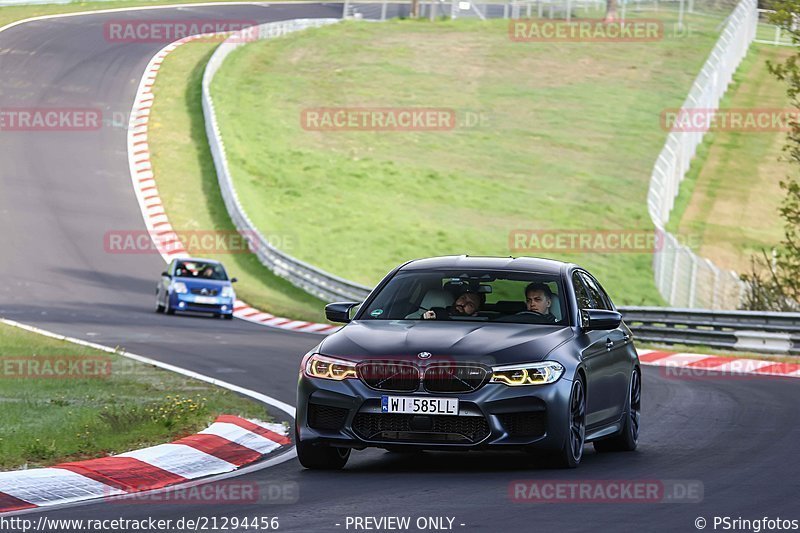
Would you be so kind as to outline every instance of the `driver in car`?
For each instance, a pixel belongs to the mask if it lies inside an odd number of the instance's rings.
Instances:
[[[534,282],[528,285],[525,290],[525,301],[527,310],[521,313],[532,313],[538,315],[542,322],[549,323],[553,323],[557,322],[556,317],[549,311],[552,305],[553,295],[551,290],[546,284]]]
[[[475,292],[465,292],[458,297],[452,307],[446,309],[449,316],[476,316],[480,310],[480,308],[484,301],[483,295]],[[427,310],[422,316],[423,319],[436,319],[436,313],[432,310]]]

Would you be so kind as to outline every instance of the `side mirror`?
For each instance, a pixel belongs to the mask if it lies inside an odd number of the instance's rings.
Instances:
[[[622,315],[618,312],[609,310],[593,309],[582,309],[583,329],[587,331],[590,330],[611,330],[619,327],[622,320]]]
[[[164,277],[171,278],[170,274],[167,272],[165,271],[161,273],[162,277]]]
[[[359,305],[359,302],[338,302],[336,303],[332,303],[325,306],[325,311],[326,317],[329,321],[337,323],[348,323],[351,321],[350,312],[354,307]]]
[[[234,277],[230,279],[231,284],[232,283],[236,283],[238,280],[238,279]]]

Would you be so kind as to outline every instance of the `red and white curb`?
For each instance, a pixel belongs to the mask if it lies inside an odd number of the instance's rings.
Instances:
[[[205,34],[183,38],[164,47],[151,59],[140,82],[131,112],[128,133],[128,154],[130,173],[134,189],[147,230],[162,258],[168,263],[175,258],[185,258],[189,255],[167,217],[158,190],[152,166],[148,135],[148,129],[151,110],[155,99],[153,88],[162,63],[171,52],[184,44],[201,39],[208,39],[216,34]],[[301,321],[272,315],[252,307],[240,300],[236,300],[234,307],[234,316],[252,323],[293,331],[323,334],[328,334],[338,330],[341,326]]]
[[[266,423],[223,414],[211,426],[197,434],[169,443],[112,456],[84,461],[60,464],[49,468],[0,472],[0,513],[23,510],[159,489],[203,477],[231,472],[243,466],[254,462],[290,443],[283,425]]]
[[[675,377],[712,373],[722,375],[756,375],[763,376],[800,377],[800,364],[796,363],[782,362],[745,358],[725,357],[714,355],[652,350],[638,350],[640,362],[645,365],[658,366],[671,369],[680,369],[681,372],[675,371]]]

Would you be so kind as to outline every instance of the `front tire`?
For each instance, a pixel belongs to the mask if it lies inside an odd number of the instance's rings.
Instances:
[[[166,306],[165,309],[165,313],[168,315],[174,315],[175,311],[172,307],[170,303],[170,299],[168,295],[165,301]]]
[[[597,452],[615,452],[632,451],[636,449],[638,444],[641,406],[641,375],[638,368],[634,370],[631,376],[629,391],[628,404],[625,414],[625,420],[621,433],[613,437],[594,442],[594,447]]]
[[[295,432],[295,444],[298,458],[302,466],[308,469],[317,470],[339,470],[345,467],[351,453],[351,448],[342,448],[323,446],[314,446],[310,444],[304,443],[298,438],[297,432]]]
[[[559,465],[565,468],[575,468],[579,465],[582,458],[585,441],[586,421],[586,400],[585,387],[582,378],[578,377],[573,383],[570,395],[569,406],[569,415],[568,432],[563,447],[557,454],[556,458]]]

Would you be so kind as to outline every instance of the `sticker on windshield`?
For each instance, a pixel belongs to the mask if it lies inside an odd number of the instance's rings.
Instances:
[[[369,314],[373,317],[377,317],[381,315],[384,311],[381,309],[375,309]]]

